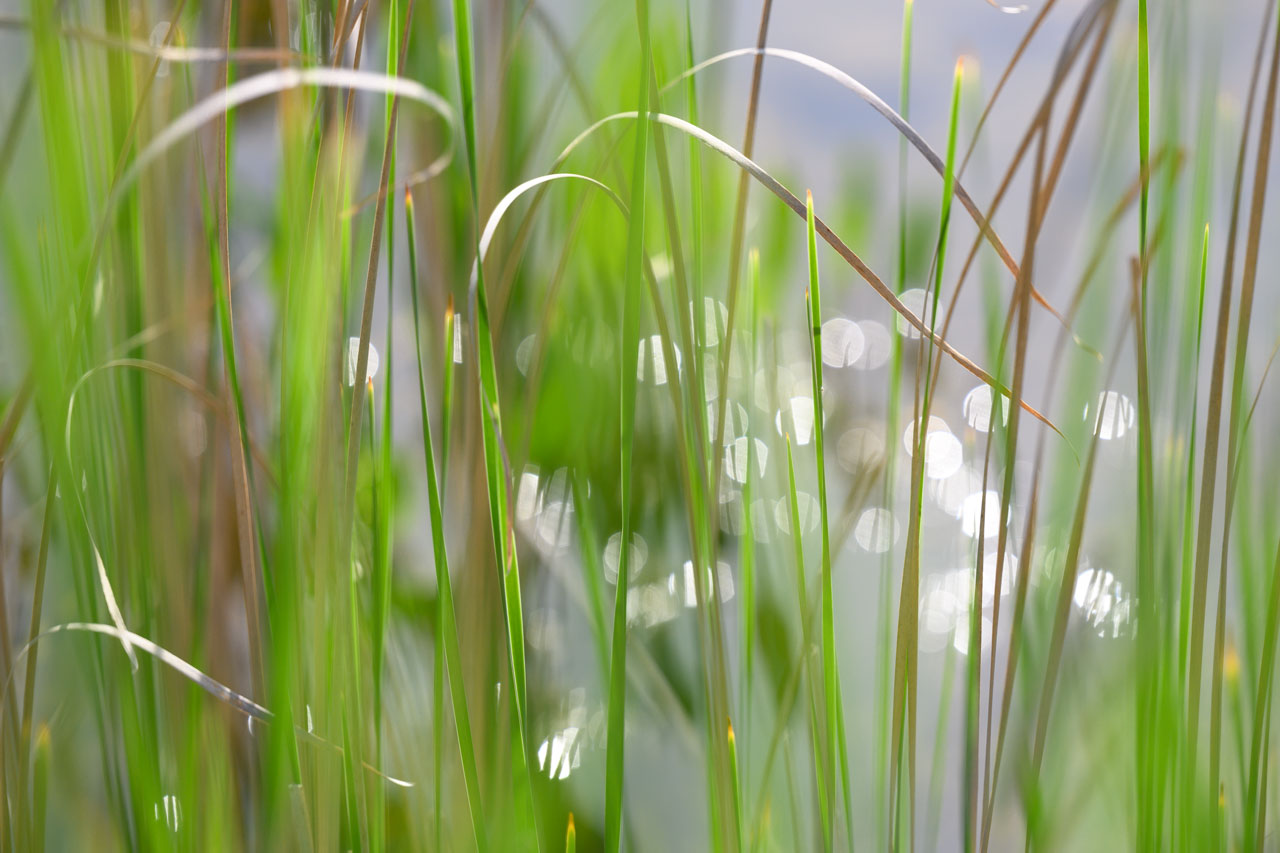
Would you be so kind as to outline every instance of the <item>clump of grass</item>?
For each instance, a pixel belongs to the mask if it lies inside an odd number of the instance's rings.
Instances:
[[[785,9],[763,0],[734,9],[645,0],[620,17],[601,4],[570,26],[544,4],[284,3],[33,3],[3,15],[0,107],[0,848],[633,849],[1263,848],[1275,829],[1272,699],[1280,621],[1272,364],[1266,209],[1280,65],[1280,29],[1267,2],[1245,91],[1221,74],[1225,13],[1186,2],[903,9],[894,68],[773,41]],[[989,92],[974,60],[949,56],[955,15],[982,17],[1002,65]],[[783,112],[787,100],[866,112],[876,127],[846,145],[836,128]],[[754,45],[722,44],[725,14],[759,14]],[[899,74],[897,110],[865,82]],[[1215,181],[1221,145],[1235,155],[1230,186]],[[1221,79],[1243,110],[1219,113]],[[862,162],[876,178],[843,190]],[[815,31],[848,23],[787,17]]]

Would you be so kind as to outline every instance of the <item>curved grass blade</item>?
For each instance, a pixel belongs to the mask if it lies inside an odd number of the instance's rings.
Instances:
[[[157,44],[147,41],[121,37],[87,28],[71,26],[59,29],[59,35],[112,50],[122,51],[161,62],[181,64],[234,62],[238,64],[277,63],[308,60],[306,55],[295,50],[260,47],[225,48],[204,46],[174,45],[168,42]],[[28,19],[12,16],[0,16],[0,30],[26,30],[32,25]],[[175,26],[179,16],[174,14]]]
[[[40,642],[54,635],[77,633],[96,634],[109,637],[123,645],[127,642],[129,646],[148,655],[222,702],[250,719],[249,731],[253,731],[252,721],[270,724],[275,718],[271,711],[216,680],[182,658],[144,636],[131,632],[121,637],[120,630],[113,625],[102,623],[69,622],[53,626],[43,631],[16,652],[14,660],[15,664],[29,654]],[[388,775],[370,764],[362,762],[362,768],[388,783],[403,788],[415,788],[414,782]],[[343,753],[343,748],[301,727],[295,727],[299,737],[309,742]],[[3,692],[7,694],[13,682],[13,670],[3,685]]]
[[[898,314],[925,338],[930,339],[957,364],[1004,396],[1010,396],[1010,390],[936,333],[900,301],[896,295],[862,259],[848,247],[820,217],[815,216],[815,231]],[[650,113],[652,120],[690,135],[747,171],[800,217],[806,217],[805,205],[771,174],[718,137],[677,117],[660,113]],[[585,130],[566,147],[557,160],[558,165],[584,140],[602,126],[613,121],[632,120],[637,116],[633,110],[607,116]],[[1016,398],[1017,405],[1061,436],[1061,431],[1043,414],[1024,400]]]
[[[745,232],[749,182],[748,174],[742,171],[739,175],[730,241],[724,344],[718,368],[718,388],[727,389],[734,335],[739,287],[741,257]],[[764,54],[757,52],[753,63],[742,148],[743,156],[752,157],[757,121],[760,89],[762,83]],[[766,47],[773,0],[763,0],[757,34],[756,47],[758,51]],[[726,418],[727,394],[721,394],[716,408],[716,434],[713,448],[719,450],[724,444],[724,427]],[[686,79],[691,98],[690,117],[694,125],[699,123],[693,96],[695,92],[693,55],[691,34],[688,57],[691,68],[681,76]],[[712,494],[719,493],[722,459],[718,453],[713,460]],[[690,138],[691,156],[694,156],[695,139]],[[703,304],[701,298],[697,298],[694,305],[700,310]],[[700,331],[703,327],[700,317],[696,326]],[[748,440],[748,456],[752,443]],[[694,251],[701,251],[699,243]],[[750,668],[748,651],[748,674]]]
[[[1020,40],[1017,47],[1006,64],[1003,71],[974,126],[971,140],[957,170],[957,174],[963,174],[978,145],[981,132],[985,125],[990,113],[1026,49],[1058,0],[1047,0],[1036,15]]]
[[[945,162],[907,121],[869,88],[851,76],[832,65],[802,52],[779,48],[762,47],[734,49],[703,61],[667,84],[668,89],[685,78],[723,61],[744,56],[769,56],[795,63],[822,74],[860,97],[891,123],[901,136],[915,148],[941,177],[945,176]],[[979,227],[980,239],[987,239],[1013,276],[1018,276],[1018,264],[1008,251],[988,220],[981,212],[963,185],[956,178],[949,189]],[[1033,298],[1061,322],[1063,316],[1033,287]],[[750,157],[750,152],[744,149],[745,156]]]
[[[452,108],[441,95],[415,81],[399,77],[390,77],[381,73],[347,69],[318,67],[304,69],[286,68],[265,72],[236,82],[194,105],[157,134],[137,156],[116,184],[108,201],[107,210],[112,210],[124,192],[136,181],[143,170],[168,149],[206,124],[251,101],[301,87],[334,88],[391,95],[421,104],[437,114],[451,129],[457,124]]]

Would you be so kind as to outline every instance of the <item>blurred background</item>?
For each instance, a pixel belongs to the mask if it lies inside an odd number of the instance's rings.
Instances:
[[[497,848],[559,847],[569,813],[585,850],[606,843],[611,646],[624,531],[620,459],[632,454],[622,837],[628,849],[887,847],[1106,849],[1263,843],[1272,770],[1269,735],[1276,396],[1261,387],[1277,340],[1274,223],[1261,218],[1271,181],[1256,145],[1265,97],[1253,112],[1237,237],[1230,239],[1236,162],[1267,3],[1178,1],[1148,10],[1150,89],[1143,106],[1138,3],[1065,0],[1006,9],[978,0],[813,0],[771,3],[766,44],[830,63],[898,110],[987,212],[1050,90],[1058,87],[1045,136],[1055,181],[1042,223],[1031,229],[1035,144],[1013,173],[991,226],[1043,298],[1026,309],[1025,353],[1013,352],[1015,276],[988,245],[958,283],[981,230],[960,203],[943,219],[944,178],[868,101],[810,65],[775,55],[764,60],[751,158],[802,201],[926,324],[935,287],[944,339],[1036,409],[1010,421],[1009,399],[937,350],[837,253],[819,241],[821,342],[810,336],[805,220],[753,180],[737,235],[738,166],[670,126],[652,126],[637,347],[624,327],[628,223],[602,192],[559,180],[499,206],[509,191],[553,170],[587,174],[631,204],[634,120],[593,124],[637,105],[642,55],[631,3],[475,1],[475,162],[470,164],[452,6],[441,2],[0,0],[0,366],[5,714],[6,842],[9,846],[469,848],[477,831],[442,643],[449,628],[432,529],[443,531],[483,819]],[[752,93],[752,55],[727,57],[683,78],[690,66],[757,42],[759,1],[650,2],[657,107],[741,150]],[[273,78],[258,96],[223,112],[216,91],[290,67],[363,68],[357,94]],[[512,701],[510,592],[491,509],[498,480],[518,570],[527,695]],[[1229,300],[1225,374],[1211,362],[1226,265],[1239,295],[1253,216],[1258,284],[1247,312]],[[406,34],[403,74],[439,97],[401,97],[387,191],[380,193],[390,103],[371,75],[393,72]],[[820,766],[835,731],[824,712],[822,632],[829,622],[838,662],[841,768]],[[1149,113],[1150,211],[1140,222],[1140,127]],[[1149,245],[1139,338],[1131,293],[1141,234]],[[490,224],[482,324],[473,270],[477,236]],[[431,507],[422,413],[431,422],[442,506]],[[634,446],[620,442],[620,407],[635,364]],[[822,615],[823,524],[830,538],[831,616]],[[733,718],[733,781],[722,753],[718,710]],[[160,647],[132,664],[120,625]],[[481,399],[485,346],[492,346],[498,401]],[[70,622],[108,626],[105,636],[72,629],[30,645],[40,631]],[[1222,444],[1215,476],[1205,481],[1204,441]],[[813,361],[821,361],[823,423],[815,422]],[[912,31],[904,92],[904,9]],[[369,383],[354,381],[366,345]]]

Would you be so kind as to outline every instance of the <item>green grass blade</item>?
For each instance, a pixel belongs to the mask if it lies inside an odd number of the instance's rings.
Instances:
[[[756,553],[755,532],[751,511],[753,492],[753,469],[759,464],[754,435],[748,424],[744,424],[744,435],[746,446],[746,468],[742,486],[743,528],[740,543],[740,559],[742,582],[742,645],[743,667],[741,717],[745,722],[748,735],[752,734],[751,723],[752,694],[755,654],[757,597],[756,584]],[[749,362],[751,376],[756,376],[759,329],[759,252],[753,248],[748,255],[748,278],[750,290],[750,322],[748,341],[751,351]],[[749,785],[750,777],[747,759],[751,750],[744,748],[743,770],[744,782]],[[753,383],[749,401],[754,409],[755,396]]]
[[[785,438],[788,462],[788,505],[790,516],[790,526],[797,580],[796,585],[802,631],[801,657],[806,670],[810,700],[810,723],[814,773],[819,811],[819,820],[825,849],[833,849],[834,808],[830,802],[830,796],[834,794],[833,780],[828,772],[830,765],[826,759],[829,753],[825,745],[833,737],[825,722],[826,705],[820,685],[825,683],[812,675],[812,634],[809,598],[806,588],[804,555],[792,443],[789,434]]]
[[[840,682],[836,657],[834,606],[824,445],[824,422],[822,369],[821,314],[816,235],[812,193],[807,193],[807,219],[809,286],[806,299],[811,330],[811,374],[814,412],[814,433],[821,541],[821,565],[823,685],[825,704],[825,728],[828,734],[826,759],[829,788],[834,793],[837,768],[843,768],[847,757],[847,749],[843,741],[840,707]],[[843,772],[841,781],[845,796],[845,815],[848,844],[852,847],[853,817],[850,805],[848,774]],[[835,836],[834,815],[833,811],[831,835]]]
[[[413,307],[415,341],[423,448],[426,464],[433,555],[436,568],[438,591],[437,629],[439,641],[443,648],[467,797],[476,845],[481,850],[487,849],[486,815],[480,800],[480,785],[462,670],[457,624],[448,557],[444,536],[445,524],[427,401],[425,372],[422,357],[421,319],[419,309],[415,219],[412,196],[406,193],[405,202],[411,302]]]
[[[649,126],[645,117],[649,111],[650,45],[647,1],[637,0],[636,11],[641,57],[630,202],[623,301],[620,370],[620,454],[619,481],[622,529],[611,644],[606,756],[605,803],[605,850],[618,851],[621,845],[624,783],[627,635],[627,598],[629,583],[632,528],[632,454],[634,438],[639,328],[640,289],[644,256],[645,188],[647,171]]]
[[[483,451],[490,516],[492,542],[500,575],[511,678],[511,694],[515,720],[515,762],[523,768],[528,789],[528,806],[536,832],[538,814],[533,801],[533,771],[529,759],[524,624],[520,576],[512,527],[509,522],[509,486],[500,443],[502,432],[494,348],[478,227],[473,231],[476,250],[474,302],[474,330],[478,361],[478,377],[481,399]],[[472,24],[469,0],[454,0],[455,48],[462,105],[463,124],[473,216],[479,217],[479,186],[476,130]]]

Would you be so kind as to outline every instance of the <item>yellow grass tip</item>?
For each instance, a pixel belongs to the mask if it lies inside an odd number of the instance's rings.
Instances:
[[[1228,644],[1224,651],[1223,662],[1223,674],[1227,681],[1233,685],[1238,681],[1240,669],[1240,660],[1234,644]]]

